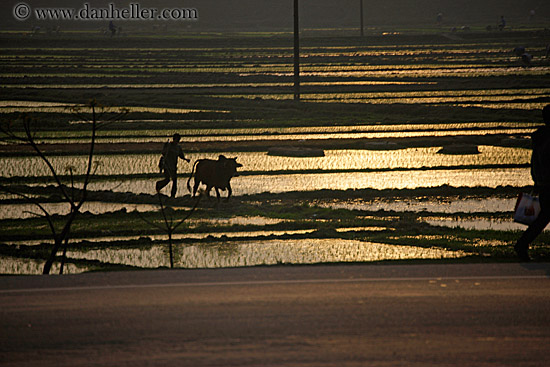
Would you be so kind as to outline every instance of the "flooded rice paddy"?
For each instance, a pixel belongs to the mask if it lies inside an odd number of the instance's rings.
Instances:
[[[216,244],[180,247],[175,253],[175,266],[183,268],[210,268],[294,264],[308,264],[346,262],[368,262],[388,260],[425,259],[448,259],[464,257],[466,253],[459,251],[446,251],[436,248],[421,248],[413,246],[399,246],[348,240],[311,239],[298,241],[290,240],[244,241],[229,245],[222,243]],[[68,251],[67,256],[73,259],[82,259],[142,268],[156,268],[169,266],[165,246],[154,246],[150,248],[122,249],[104,248],[87,251]],[[1,257],[0,262],[0,273],[7,274],[41,274],[41,264],[36,261]],[[73,265],[66,270],[66,274],[78,273],[89,270],[85,267]]]
[[[217,159],[220,154],[230,157],[237,157],[239,162],[245,167],[239,171],[244,175],[248,172],[270,173],[279,171],[288,176],[292,171],[369,170],[381,170],[458,167],[463,166],[479,166],[499,164],[512,165],[520,165],[529,163],[531,151],[527,149],[489,146],[478,146],[479,154],[438,154],[442,147],[415,148],[384,150],[326,150],[323,157],[292,157],[268,155],[267,152],[248,152],[190,153],[186,155],[193,161],[204,158]],[[107,176],[149,174],[158,172],[158,154],[96,155],[96,175]],[[0,172],[1,177],[37,177],[49,175],[48,167],[37,157],[3,157]],[[50,158],[52,164],[60,173],[71,168],[74,174],[83,174],[86,168],[86,160],[81,156],[55,156]],[[192,165],[181,162],[178,171],[185,175],[191,172]]]
[[[454,198],[426,199],[422,200],[416,199],[386,200],[378,200],[358,199],[346,201],[323,201],[316,204],[318,205],[335,209],[347,209],[373,211],[377,211],[381,210],[385,211],[406,212],[419,212],[444,213],[448,214],[459,213],[477,213],[508,212],[515,204],[516,198],[503,198],[492,197],[488,198],[468,198],[460,199]]]
[[[68,114],[72,115],[85,109],[82,105],[71,105],[63,104],[59,105],[54,103],[50,103],[40,102],[36,106],[34,102],[27,103],[23,106],[12,106],[10,101],[4,101],[0,103],[6,106],[0,106],[0,113],[34,113],[38,112],[43,113],[47,113]],[[118,112],[122,111],[126,112],[145,113],[158,113],[185,114],[201,112],[205,112],[228,113],[228,111],[216,110],[202,110],[173,108],[165,108],[141,106],[117,106],[115,107],[105,107],[100,110],[103,112]]]
[[[44,261],[26,258],[16,257],[0,256],[0,273],[14,275],[20,274],[29,275],[41,275],[44,265]],[[64,274],[77,274],[92,270],[92,268],[85,266],[80,266],[72,264],[65,264]],[[60,270],[60,264],[58,262],[52,266],[52,274],[58,274]]]
[[[513,222],[512,217],[498,220],[496,219],[474,218],[446,218],[428,217],[423,220],[431,225],[442,226],[452,228],[462,228],[470,230],[484,230],[507,231],[523,231],[527,227],[523,224]],[[550,230],[550,226],[547,230],[546,231]]]
[[[292,141],[330,139],[393,139],[398,138],[433,137],[474,136],[481,134],[498,136],[509,135],[526,136],[541,124],[512,122],[504,123],[492,122],[452,123],[400,125],[325,126],[282,128],[218,129],[179,129],[182,143],[209,142],[240,142],[269,140],[274,141]],[[164,129],[144,130],[134,129],[130,134],[125,130],[103,131],[97,138],[98,143],[162,143],[166,141],[166,137],[173,134],[173,129],[169,130]],[[40,143],[89,143],[89,137],[83,137],[81,133],[68,131],[51,133],[45,132],[36,136],[36,141]],[[124,121],[124,124],[165,122],[161,120],[136,120],[134,121]],[[71,121],[72,124],[89,123],[88,121]],[[365,140],[366,148],[369,141]],[[371,146],[376,149],[375,144]],[[182,121],[173,121],[177,123]]]
[[[290,240],[249,241],[239,242],[229,246],[222,244],[212,244],[204,246],[190,246],[181,248],[175,255],[176,261],[179,267],[191,268],[236,267],[262,265],[291,264],[309,264],[322,263],[393,260],[414,259],[435,259],[463,257],[466,253],[445,251],[438,249],[427,249],[409,246],[397,246],[349,240],[312,239],[296,241]],[[70,257],[91,259],[149,268],[167,266],[165,248],[158,246],[144,252],[138,250],[116,251],[109,250],[91,251],[87,253],[72,252]]]
[[[234,195],[247,195],[263,193],[281,193],[293,191],[340,190],[349,190],[370,188],[379,190],[388,189],[412,189],[426,187],[437,187],[443,185],[448,185],[458,187],[469,187],[484,186],[494,188],[501,186],[512,186],[521,187],[532,182],[529,168],[477,169],[469,168],[464,170],[456,169],[420,170],[409,171],[365,172],[321,173],[287,173],[275,175],[266,174],[246,175],[234,177],[231,182]],[[162,177],[156,179],[130,178],[131,179],[122,178],[117,180],[107,179],[97,179],[90,184],[91,190],[108,190],[116,192],[127,192],[135,194],[155,194],[154,184]],[[188,193],[185,184],[187,179],[183,176],[178,191],[178,195],[184,195]]]
[[[307,175],[301,174],[293,174],[273,177],[265,175],[235,178],[233,193],[241,192],[247,194],[267,192],[278,193],[293,191],[341,190],[350,190],[370,188],[381,190],[388,189],[413,189],[425,187],[438,187],[444,185],[459,187],[470,187],[483,186],[495,188],[499,186],[506,185],[521,187],[527,182],[531,182],[529,169],[502,169],[482,170],[470,169],[466,170],[411,171],[405,172],[376,172],[372,173],[354,172],[342,174],[332,173]],[[133,184],[129,183],[127,187],[136,187],[136,190],[140,190],[137,183]],[[145,189],[142,182],[141,191]]]
[[[226,39],[202,35],[186,38],[186,48],[160,38],[136,38],[99,40],[90,35],[53,39],[52,45],[37,38],[14,38],[0,54],[0,119],[5,123],[27,113],[40,122],[35,135],[37,143],[74,148],[88,143],[90,122],[74,112],[86,112],[87,101],[93,97],[106,104],[108,116],[124,111],[123,120],[100,131],[97,142],[119,146],[129,143],[145,147],[165,142],[175,131],[182,135],[182,146],[190,160],[234,156],[243,166],[231,181],[233,196],[228,203],[202,200],[193,214],[173,235],[175,267],[200,268],[316,263],[485,259],[507,259],[514,255],[510,247],[524,227],[510,220],[516,194],[531,186],[529,136],[540,124],[535,112],[550,101],[550,62],[542,57],[545,45],[529,32],[521,40],[535,56],[529,67],[511,53],[517,42],[487,33],[457,42],[436,34],[429,43],[407,38],[391,45],[383,37],[367,44],[356,38],[304,39],[301,58],[301,104],[293,103],[293,51],[286,37]],[[161,229],[163,221],[154,185],[159,178],[157,151],[121,150],[94,155],[95,176],[89,187],[91,198],[81,209],[68,247],[65,274],[100,269],[169,267],[167,233]],[[0,197],[0,274],[39,274],[51,246],[51,236],[35,200],[60,224],[70,208],[54,190],[48,167],[38,158],[0,141],[0,185],[24,192],[25,197],[6,190]],[[86,165],[84,155],[70,151],[48,155],[53,167],[69,185],[71,172],[79,188]],[[193,205],[184,184],[192,166],[181,161],[177,199],[164,201],[170,217],[180,221]],[[312,143],[324,153],[316,158],[268,155],[271,147],[301,147]],[[442,154],[441,149],[455,144],[469,149],[458,154]],[[222,143],[248,148],[223,150],[216,148]],[[536,248],[541,259],[545,253],[539,243]],[[77,37],[88,37],[84,48]],[[342,147],[348,140],[354,147]]]
[[[455,155],[439,154],[440,147],[396,149],[388,150],[327,150],[324,157],[285,157],[269,155],[265,152],[252,152],[190,153],[186,155],[193,161],[204,158],[216,159],[220,153],[237,159],[244,166],[232,181],[234,195],[251,195],[265,192],[282,193],[291,191],[340,190],[371,188],[375,189],[435,187],[443,185],[462,187],[489,186],[494,187],[504,185],[521,186],[530,181],[529,168],[498,168],[498,165],[526,165],[530,158],[530,150],[521,148],[478,146],[479,154]],[[91,183],[92,190],[109,190],[117,192],[130,192],[136,194],[154,194],[154,182],[161,178],[158,174],[158,154],[123,154],[119,155],[99,155],[95,157],[97,179]],[[49,176],[48,167],[36,157],[3,157],[0,169],[1,176],[7,178],[44,178]],[[58,171],[66,175],[70,167],[75,175],[84,173],[87,161],[81,156],[52,156],[51,163]],[[181,162],[179,170],[181,174],[179,195],[184,195],[188,192],[184,184],[191,171],[191,165]],[[144,179],[143,175],[152,176]]]

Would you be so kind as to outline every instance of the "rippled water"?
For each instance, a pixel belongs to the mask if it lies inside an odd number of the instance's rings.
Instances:
[[[448,185],[458,187],[470,187],[483,186],[492,188],[509,185],[519,187],[533,184],[529,168],[519,168],[517,169],[498,169],[484,170],[480,169],[462,170],[447,170],[429,171],[379,172],[368,173],[356,172],[350,173],[304,174],[296,174],[280,176],[243,176],[237,177],[232,181],[233,193],[239,195],[267,192],[278,193],[292,191],[311,191],[324,189],[331,190],[350,190],[367,188],[380,189],[413,189],[423,187],[437,187],[443,185]],[[140,190],[147,190],[145,184]],[[137,184],[134,188],[139,190]]]
[[[529,168],[518,168],[516,169],[497,169],[439,170],[435,173],[429,170],[421,171],[377,172],[368,173],[360,172],[313,174],[263,175],[233,177],[231,181],[234,195],[246,195],[264,193],[279,193],[293,191],[312,191],[324,189],[331,190],[349,190],[370,188],[377,189],[413,189],[423,187],[435,187],[443,185],[449,185],[457,187],[470,187],[483,186],[492,188],[509,185],[519,187],[533,184]],[[156,180],[148,179],[138,179],[134,180],[121,180],[117,182],[95,182],[90,185],[91,190],[112,190],[116,192],[131,192],[137,194],[155,194],[154,185]],[[184,179],[178,186],[178,196],[188,194]],[[222,192],[222,198],[228,193]],[[215,196],[214,190],[211,194]]]
[[[44,265],[44,261],[30,259],[16,258],[0,255],[0,274],[14,274],[37,275],[42,274]],[[73,264],[65,264],[64,270],[64,274],[75,274],[84,272],[89,270],[89,268],[84,266],[77,266]],[[51,274],[59,274],[60,263],[54,263],[52,267]]]
[[[259,88],[266,88],[281,87],[285,88],[292,87],[294,83],[288,82],[282,82],[278,83],[206,83],[202,84],[162,83],[137,83],[127,84],[119,83],[97,84],[72,84],[11,84],[2,86],[3,88],[16,89],[94,89],[101,89],[105,88],[114,89],[175,89],[190,88],[194,89],[217,88],[248,88],[252,87]],[[327,82],[302,82],[301,86],[365,86],[388,85],[435,85],[435,82],[388,81],[378,80],[372,80],[368,81]],[[58,74],[33,74],[34,77],[48,78],[63,76]],[[72,74],[71,76],[94,78],[98,75],[91,75],[87,74],[77,75]],[[3,76],[6,77],[15,78],[23,76],[15,75]],[[142,76],[125,75],[125,77],[144,77]],[[106,75],[111,78],[114,75]]]
[[[355,93],[323,94],[314,94],[302,93],[301,100],[309,102],[336,103],[356,103],[379,104],[423,104],[432,105],[443,104],[453,106],[490,108],[497,109],[510,109],[537,110],[542,109],[548,102],[531,101],[536,98],[541,97],[547,98],[548,94],[537,96],[524,96],[520,95],[499,97],[492,96],[478,97],[455,97],[451,96],[447,97],[413,98],[370,98],[364,95]],[[259,98],[267,100],[271,99],[276,100],[290,100],[294,98],[292,94],[255,94],[253,95],[219,95],[216,97],[227,98]],[[525,102],[516,102],[519,100],[525,100]]]
[[[252,152],[222,153],[229,157],[238,157],[237,161],[243,165],[241,172],[247,171],[264,172],[302,170],[345,170],[411,168],[456,166],[465,165],[510,164],[525,164],[530,162],[530,149],[487,146],[479,146],[480,154],[454,155],[438,154],[440,147],[418,148],[413,148],[394,150],[326,150],[324,157],[303,158],[272,156],[262,152]],[[94,160],[99,163],[96,174],[101,175],[126,175],[158,172],[158,154],[128,154],[126,155],[97,155]],[[36,157],[2,157],[0,161],[0,177],[24,177],[49,176],[48,167]],[[86,158],[82,156],[58,156],[50,158],[53,165],[59,172],[68,172],[68,167],[72,167],[74,173],[84,173],[86,166]],[[204,158],[216,159],[220,153],[191,153],[187,155],[193,160]],[[193,166],[180,161],[179,170],[182,174],[188,174]]]
[[[235,196],[265,192],[280,193],[292,191],[417,188],[450,185],[459,187],[512,185],[521,187],[531,183],[529,168],[473,169],[454,169],[459,166],[524,165],[529,162],[530,151],[526,149],[479,146],[480,155],[437,155],[438,148],[395,149],[399,146],[367,146],[369,139],[471,135],[525,135],[533,131],[535,123],[480,123],[417,125],[378,125],[366,126],[199,130],[182,130],[183,143],[199,141],[286,140],[300,146],[300,140],[323,139],[365,139],[366,150],[326,150],[323,158],[300,158],[268,156],[265,152],[224,153],[237,157],[245,174],[232,179]],[[495,83],[495,88],[442,90],[449,77],[466,81],[481,80],[480,88],[489,80],[512,77],[547,78],[549,67],[540,63],[526,69],[511,59],[509,43],[486,44],[304,47],[302,51],[303,100],[315,103],[417,104],[489,108],[540,109],[550,95],[550,88],[511,88]],[[52,48],[45,45],[43,49],[15,49],[0,56],[4,92],[53,93],[47,89],[79,89],[142,90],[146,89],[191,93],[195,90],[213,97],[260,99],[291,99],[292,49],[275,47],[192,49],[119,49],[115,58],[110,48]],[[257,236],[311,233],[312,229],[289,231],[271,231],[268,226],[265,231],[215,233],[211,238],[216,245],[176,245],[176,264],[180,267],[223,267],[286,263],[303,263],[453,258],[462,257],[467,253],[337,239],[259,240]],[[486,198],[457,201],[375,201],[365,198],[347,202],[324,202],[316,204],[337,208],[445,213],[504,212],[512,209],[515,199]],[[86,251],[71,250],[70,257],[152,268],[169,265],[166,245],[132,249],[102,248]],[[98,155],[98,174],[105,176],[152,174],[157,172],[158,153],[128,155]],[[164,142],[172,130],[133,130],[131,121],[125,121],[121,131],[104,132],[99,142]],[[33,177],[50,175],[45,166],[37,158],[0,158],[0,177]],[[498,221],[481,218],[459,219],[433,217],[424,219],[430,224],[470,228],[508,230],[525,228],[508,220]],[[28,112],[71,113],[72,104],[34,101],[0,101],[0,114]],[[155,179],[124,179],[108,181],[104,179],[93,182],[90,189],[153,194]],[[203,225],[267,225],[281,223],[279,219],[256,217],[189,219],[191,227]],[[43,264],[39,261],[1,257],[0,273],[40,274]],[[82,209],[98,214],[122,209],[143,211],[154,210],[156,206],[90,202]],[[128,108],[130,112],[157,114],[186,114],[198,112],[226,113],[230,111],[143,106]],[[76,156],[51,157],[55,167],[64,174],[70,166],[83,173],[85,158]],[[26,217],[35,206],[13,204],[0,206],[0,219]],[[173,75],[186,76],[189,72],[201,77],[211,73],[223,73],[226,83],[213,82],[211,77],[202,83],[173,80]],[[55,132],[38,140],[47,143],[85,142],[78,134]],[[135,239],[139,236],[112,237],[106,231],[92,241],[112,241]],[[175,240],[206,238],[209,233],[177,234]],[[192,159],[216,158],[219,153],[189,154]],[[62,213],[63,204],[45,204],[50,211]],[[388,230],[388,228],[342,228],[341,231]],[[77,273],[88,269],[69,265],[66,273]],[[190,165],[181,163],[181,176],[190,172]],[[178,195],[187,194],[183,176]],[[160,235],[149,237],[155,240],[166,239]],[[190,51],[194,58],[180,57]],[[359,170],[382,170],[369,173]]]
[[[510,212],[510,220],[481,218],[469,219],[443,218],[428,218],[424,220],[429,224],[470,229],[521,230],[525,229],[524,225],[512,222],[511,215],[517,198],[477,198],[450,200],[417,200],[413,199],[395,200],[382,200],[372,201],[368,198],[345,201],[328,201],[313,202],[318,206],[339,209],[374,211],[419,212],[424,211],[449,214],[458,213],[483,213]],[[205,224],[229,226],[234,225],[254,225],[261,226],[277,224],[285,220],[261,217],[237,217],[227,218],[190,219],[186,222],[192,228]],[[314,230],[303,230],[238,232],[220,232],[215,234],[189,233],[174,235],[174,239],[194,238],[201,239],[212,235],[216,237],[246,237],[309,233]],[[125,209],[129,211],[137,210],[141,212],[158,210],[158,206],[146,204],[132,205],[121,203],[86,202],[82,211],[98,214]],[[36,206],[29,204],[4,204],[0,213],[0,219],[30,218],[37,211]],[[50,213],[63,214],[68,212],[67,204],[50,204],[44,204]],[[91,241],[110,241],[133,240],[140,238],[140,236],[133,236],[111,237],[100,236]],[[342,229],[339,231],[375,230],[377,228],[354,228]],[[154,240],[162,240],[166,236],[160,235],[147,236]],[[25,244],[30,244],[27,240]]]
[[[430,104],[443,103],[484,102],[504,102],[511,100],[531,99],[540,96],[545,96],[550,93],[550,89],[526,89],[518,90],[511,89],[509,90],[463,90],[441,91],[389,92],[363,93],[330,93],[308,94],[306,93],[302,96],[307,100],[315,100],[348,101],[364,100],[370,103],[382,104],[395,103],[404,103],[409,104],[426,103]]]
[[[502,219],[470,218],[439,218],[435,217],[431,218],[424,218],[423,220],[431,225],[448,227],[451,228],[461,228],[471,230],[488,230],[505,231],[518,230],[523,231],[527,229],[526,225],[514,222],[513,223],[512,212],[509,219]],[[550,231],[550,225],[546,227],[545,231]]]
[[[468,255],[461,251],[450,251],[434,248],[423,248],[411,246],[389,245],[351,240],[333,239],[306,239],[302,240],[285,240],[247,241],[214,245],[176,246],[175,253],[175,266],[187,268],[206,268],[285,264],[308,264],[334,262],[363,262],[389,260],[458,258]],[[148,249],[100,249],[83,252],[77,251],[70,251],[66,254],[72,258],[78,258],[92,260],[98,260],[109,263],[130,265],[148,268],[155,268],[169,265],[165,246],[154,246]]]
[[[182,135],[182,143],[185,147],[185,142],[278,140],[286,140],[291,141],[317,139],[370,139],[393,138],[426,137],[452,136],[463,135],[529,134],[541,124],[532,123],[506,122],[474,122],[468,123],[415,124],[338,126],[278,128],[222,129],[182,129],[177,131]],[[104,131],[97,137],[97,141],[104,143],[112,142],[123,143],[134,142],[139,143],[164,142],[173,134],[174,130],[134,130]],[[59,132],[51,133],[45,132],[36,137],[37,142],[48,143],[89,143],[89,139],[76,132]],[[122,122],[130,128],[132,123],[141,122],[153,123],[158,122],[167,122],[164,120],[127,120]],[[73,121],[75,125],[84,121]]]
[[[406,68],[407,65],[395,65],[397,69],[393,69],[385,66],[378,70],[372,68],[352,66],[346,70],[328,68],[322,71],[317,71],[319,68],[312,69],[308,71],[307,68],[303,68],[302,76],[313,77],[342,77],[373,78],[382,77],[405,78],[431,78],[452,77],[465,78],[505,76],[548,75],[548,68],[543,66],[537,67],[525,68],[520,66],[514,67],[488,67],[484,65],[464,65],[461,69],[460,65],[453,65],[449,67],[438,65],[431,67],[427,65],[422,65]],[[242,73],[243,76],[254,75],[284,76],[289,77],[293,76],[292,71],[281,72],[271,71],[259,71],[251,74]]]
[[[444,213],[448,214],[459,213],[481,213],[512,212],[517,198],[482,198],[430,200],[402,199],[392,200],[386,199],[373,201],[367,197],[363,199],[323,201],[312,202],[317,206],[338,209],[373,211],[417,212],[425,211],[435,213]],[[227,225],[256,225],[260,226],[278,224],[285,220],[261,217],[242,217],[238,216],[230,218],[189,219],[185,222],[194,227],[204,224]],[[159,211],[159,206],[148,204],[108,203],[100,202],[86,202],[80,212],[89,212],[95,214],[100,214],[117,211],[124,209],[129,212],[134,211],[142,212],[153,211]],[[1,204],[0,219],[20,219],[32,217],[39,213],[35,204]],[[68,214],[68,205],[63,203],[44,203],[43,205],[51,214]],[[234,236],[238,235],[233,232],[220,235]],[[269,235],[277,233],[269,232],[260,235]],[[245,236],[241,232],[240,236]],[[173,208],[178,209],[177,205]]]
[[[80,104],[68,103],[57,102],[37,101],[11,100],[0,100],[0,107],[2,108],[13,107],[11,108],[18,107],[33,107],[37,108],[46,107],[69,107],[84,106]]]
[[[199,110],[195,109],[173,108],[139,106],[119,106],[117,107],[106,107],[100,110],[103,112],[109,112],[118,113],[124,110],[130,112],[144,112],[162,114],[184,114],[200,112],[230,113],[229,111],[219,110]],[[0,113],[24,113],[39,112],[46,113],[69,114],[74,114],[74,111],[71,105],[66,104],[58,105],[54,104],[50,105],[45,105],[41,101],[41,105],[11,106],[0,106]],[[86,106],[82,107],[74,104],[74,107],[78,108],[80,112],[87,112],[90,110]]]
[[[512,212],[516,202],[517,198],[501,198],[490,197],[486,198],[479,198],[457,199],[449,198],[437,200],[432,199],[428,200],[406,199],[392,200],[386,199],[373,201],[368,198],[345,201],[325,201],[315,202],[317,206],[339,209],[375,211],[380,210],[402,212],[417,212],[425,211],[435,213],[444,213],[448,214],[457,213],[479,213],[484,212],[488,213],[503,212]]]
[[[367,262],[389,260],[458,258],[468,255],[462,251],[451,251],[435,248],[426,248],[336,239],[307,239],[303,240],[282,240],[246,241],[228,244],[187,246],[175,245],[175,266],[185,268],[209,268],[285,264],[308,264],[338,262]],[[126,265],[147,268],[169,267],[169,257],[165,246],[154,246],[149,248],[122,249],[108,248],[85,251],[67,251],[67,257],[76,259],[98,260],[105,263]],[[42,274],[43,261],[28,259],[21,259],[2,256],[0,260],[0,274]],[[66,264],[64,274],[72,274],[86,271],[90,268]],[[51,273],[58,273],[59,265],[55,263]]]

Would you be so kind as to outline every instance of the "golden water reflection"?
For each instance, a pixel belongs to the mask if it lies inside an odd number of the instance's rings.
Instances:
[[[35,275],[39,275],[43,273],[44,261],[31,259],[9,257],[9,256],[0,255],[0,274]],[[80,266],[68,263],[64,267],[64,274],[78,274],[90,270],[88,267],[79,265]],[[54,263],[51,270],[51,274],[59,274],[60,263]]]
[[[368,198],[349,200],[334,200],[312,201],[315,206],[338,209],[369,211],[421,212],[442,213],[450,214],[457,213],[481,213],[512,212],[517,198],[506,198],[490,197],[488,198],[475,198],[455,199],[451,198],[438,200],[432,199],[428,200],[406,199],[379,199],[373,200]],[[205,225],[216,225],[220,226],[245,225],[263,226],[279,224],[288,221],[284,219],[256,216],[238,216],[230,218],[219,218],[197,219],[191,218],[186,221],[189,228],[196,228]],[[142,212],[154,212],[159,210],[158,205],[96,202],[86,202],[80,212],[89,212],[97,215],[122,210]],[[1,204],[0,209],[0,220],[9,219],[23,219],[37,216],[33,213],[39,214],[34,204]],[[63,215],[69,213],[68,204],[64,203],[43,203],[42,205],[51,214]],[[175,205],[173,209],[189,209]],[[260,235],[276,234],[270,231],[269,234],[264,233]],[[223,235],[232,235],[230,232]],[[374,230],[372,227],[367,230]]]
[[[448,214],[459,213],[481,213],[510,212],[514,207],[517,198],[500,198],[496,197],[480,198],[453,198],[423,200],[413,199],[383,199],[371,200],[368,198],[343,201],[339,200],[314,202],[315,205],[335,209],[359,210],[368,211],[380,211],[378,210],[401,212],[418,212],[425,211],[435,213],[444,213]]]
[[[390,245],[352,240],[332,239],[312,239],[294,240],[285,240],[247,241],[228,244],[226,243],[191,246],[176,246],[175,253],[175,263],[176,267],[193,268],[210,268],[284,264],[307,264],[341,262],[367,262],[389,260],[458,258],[468,255],[462,251],[450,251],[437,248],[425,248],[412,246]],[[156,268],[168,265],[168,257],[166,251],[166,246],[154,246],[148,249],[100,249],[83,252],[77,251],[68,251],[68,257],[73,258],[95,260],[113,264],[121,264],[146,268]]]
[[[513,219],[512,206],[510,209],[510,214],[509,218],[459,218],[437,217],[432,217],[422,218],[422,220],[431,225],[438,226],[442,226],[452,228],[461,228],[469,230],[484,230],[507,231],[524,231],[527,227],[526,225],[514,222]],[[550,225],[545,228],[546,231],[550,230]]]
[[[62,104],[54,103],[48,104],[44,102],[33,103],[32,101],[25,101],[25,103],[13,103],[13,101],[4,101],[0,106],[0,113],[34,113],[39,112],[44,113],[75,114],[75,108],[80,112],[89,112],[89,107],[78,104]],[[225,113],[230,113],[226,110],[203,110],[179,108],[151,107],[142,106],[115,106],[111,107],[105,107],[101,109],[101,112],[110,113],[119,113],[123,111],[145,113],[168,114],[185,114],[202,112]]]
[[[520,164],[528,164],[530,160],[530,149],[490,146],[478,146],[479,154],[450,155],[444,154],[437,154],[441,147],[415,148],[388,150],[325,150],[325,157],[285,157],[268,155],[264,152],[244,152],[222,153],[229,157],[238,157],[238,162],[244,165],[240,171],[266,172],[275,171],[310,170],[350,170],[373,169],[390,169],[401,168],[405,169],[471,165]],[[96,175],[128,175],[146,173],[158,173],[158,154],[126,154],[122,155],[97,155],[94,160],[98,163]],[[48,167],[37,157],[1,157],[0,162],[0,177],[30,177],[49,176]],[[52,165],[60,172],[67,171],[67,167],[71,167],[76,174],[85,172],[87,161],[81,156],[55,156],[50,158]],[[204,158],[217,159],[220,153],[188,153],[187,156],[193,160]],[[179,170],[182,174],[187,174],[191,171],[192,165],[180,163]]]
[[[233,179],[232,184],[234,195],[252,194],[265,192],[278,193],[293,191],[335,190],[349,190],[370,188],[379,190],[388,189],[414,189],[422,187],[435,187],[446,185],[457,187],[474,187],[479,186],[495,188],[499,186],[509,186],[521,187],[532,184],[529,168],[519,168],[515,169],[496,169],[486,170],[480,169],[462,170],[412,171],[380,172],[364,173],[360,172],[316,174],[296,174],[276,176],[240,176]]]
[[[290,141],[324,139],[371,139],[450,136],[465,135],[494,135],[501,134],[506,135],[529,134],[540,125],[536,123],[514,122],[473,122],[471,123],[445,123],[429,125],[425,124],[369,125],[290,128],[261,128],[239,129],[186,129],[178,130],[182,137],[182,144],[189,142],[229,141],[286,140]],[[174,130],[132,130],[130,134],[127,130],[119,131],[102,131],[101,135],[97,137],[97,142],[110,143],[125,143],[132,142],[137,143],[164,142],[168,136],[172,135]],[[58,132],[52,133],[44,132],[36,137],[36,141],[42,143],[89,143],[89,138],[82,137],[81,133],[75,132]],[[124,120],[125,125],[137,122],[166,122],[166,120]],[[85,121],[73,121],[72,124],[85,123]],[[181,120],[174,120],[178,124]]]
[[[231,181],[234,196],[259,194],[264,193],[279,193],[297,191],[334,190],[377,189],[414,189],[424,187],[435,187],[446,185],[457,187],[474,187],[479,186],[495,188],[499,186],[507,186],[522,187],[533,184],[529,168],[511,168],[509,169],[500,169],[436,170],[373,172],[357,172],[313,174],[257,175],[234,177]],[[96,180],[89,185],[90,190],[111,190],[115,192],[129,192],[135,194],[155,194],[154,179],[124,179],[116,182]],[[189,194],[186,187],[178,187],[178,196]],[[221,192],[223,198],[227,193]]]

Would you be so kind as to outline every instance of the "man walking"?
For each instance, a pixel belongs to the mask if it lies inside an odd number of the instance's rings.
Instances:
[[[541,210],[537,218],[527,229],[519,239],[514,247],[517,254],[520,259],[526,261],[530,260],[528,253],[529,245],[545,228],[550,222],[550,105],[543,107],[543,120],[545,125],[536,130],[532,136],[532,144],[533,150],[531,164],[531,172],[534,183],[534,191],[539,194],[539,199]]]
[[[161,172],[164,172],[164,178],[156,183],[156,191],[159,192],[172,180],[171,196],[173,199],[176,195],[177,189],[177,169],[178,157],[189,163],[191,160],[186,158],[179,144],[181,137],[178,133],[174,133],[172,142],[166,142],[163,147],[162,156],[159,165]]]

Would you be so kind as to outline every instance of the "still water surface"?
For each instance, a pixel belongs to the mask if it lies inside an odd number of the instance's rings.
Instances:
[[[216,245],[175,246],[175,266],[185,268],[210,268],[284,264],[307,264],[341,262],[365,262],[389,260],[458,258],[468,255],[462,251],[452,251],[435,248],[424,248],[412,246],[388,245],[380,243],[364,242],[353,240],[329,239],[308,239],[304,240],[286,240],[246,241],[228,244],[221,243]],[[98,260],[105,263],[126,265],[147,268],[168,267],[169,261],[166,246],[153,246],[149,248],[122,249],[104,248],[86,251],[68,251],[66,256],[77,259]],[[35,260],[0,257],[0,274],[40,274],[43,264]],[[69,265],[66,274],[86,271],[88,268]],[[59,270],[54,267],[53,274]]]
[[[489,146],[479,146],[479,154],[454,155],[438,154],[440,147],[412,148],[393,150],[325,150],[325,157],[286,157],[269,155],[263,152],[209,153],[191,153],[187,155],[192,161],[203,158],[216,159],[221,153],[229,157],[238,157],[237,161],[244,166],[239,171],[267,172],[301,170],[350,170],[373,169],[390,169],[401,168],[405,169],[471,165],[526,164],[530,162],[530,149]],[[112,176],[117,175],[129,175],[147,173],[158,173],[158,162],[159,154],[127,154],[123,155],[96,155],[95,160],[97,169],[96,174]],[[37,157],[2,157],[0,161],[0,177],[27,177],[50,176],[47,166]],[[60,172],[67,172],[70,167],[75,174],[84,173],[86,166],[86,156],[55,156],[50,158],[52,165]],[[179,173],[185,174],[191,171],[192,165],[180,161],[178,168]]]
[[[180,246],[175,250],[175,265],[179,267],[192,268],[232,267],[243,266],[283,264],[307,264],[332,262],[373,261],[405,259],[425,259],[456,258],[466,256],[464,252],[409,246],[390,245],[352,240],[328,239],[285,240],[247,241],[214,245]],[[135,249],[120,250],[114,249],[101,249],[84,252],[71,251],[69,256],[73,258],[83,258],[91,260],[99,260],[104,262],[154,268],[168,265],[167,261],[166,246],[153,246],[149,250]]]

